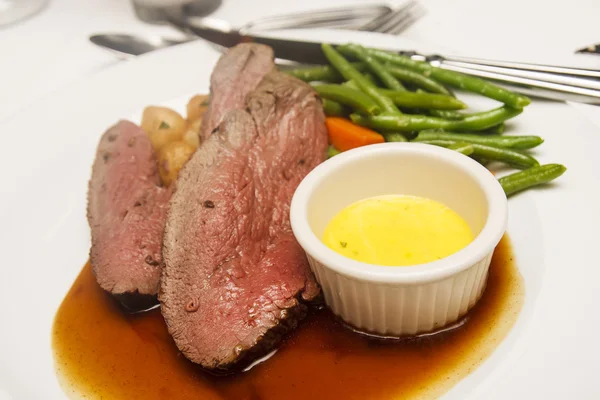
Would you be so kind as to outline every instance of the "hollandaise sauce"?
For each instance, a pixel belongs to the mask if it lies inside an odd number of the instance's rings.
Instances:
[[[444,258],[462,249],[473,240],[473,234],[467,222],[456,212],[444,204],[427,198],[403,195],[387,195],[365,199],[352,204],[341,210],[326,226],[322,239],[327,246],[345,256],[366,263],[388,266],[407,266],[425,263]]]

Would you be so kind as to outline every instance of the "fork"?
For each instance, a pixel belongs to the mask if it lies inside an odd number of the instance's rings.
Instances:
[[[305,12],[281,16],[267,17],[251,22],[238,29],[239,33],[246,33],[252,30],[261,30],[322,27],[375,32],[397,35],[406,29],[423,16],[425,11],[422,5],[415,0],[409,1],[395,9],[383,5],[359,6],[347,7]],[[368,22],[364,23],[365,18]]]
[[[247,32],[251,30],[268,30],[285,29],[326,27],[331,28],[350,29],[364,25],[366,21],[370,21],[384,15],[390,14],[393,10],[387,4],[373,4],[371,5],[356,5],[341,7],[331,8],[281,15],[263,17],[248,23],[239,28],[240,32]]]
[[[425,14],[425,10],[423,6],[415,0],[412,0],[390,13],[383,14],[357,29],[361,31],[367,31],[391,34],[396,35],[404,31]]]
[[[323,27],[384,33],[397,35],[406,29],[424,15],[426,9],[416,0],[410,0],[396,9],[385,6],[356,6],[352,9],[347,7],[336,9],[328,9],[317,11],[311,11],[286,15],[266,17],[246,24],[239,28],[235,28],[229,25],[224,21],[205,17],[200,18],[191,17],[187,19],[197,20],[198,25],[213,26],[222,30],[244,34],[256,30],[267,30]],[[197,38],[178,17],[167,16],[167,22],[184,33],[192,37]],[[365,15],[364,11],[370,11],[373,15],[376,7],[380,12],[367,23],[358,24],[360,17]]]

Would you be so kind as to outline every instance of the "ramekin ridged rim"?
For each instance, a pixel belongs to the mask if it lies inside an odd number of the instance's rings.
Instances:
[[[399,283],[410,284],[418,284],[443,279],[469,268],[490,254],[495,248],[506,231],[508,214],[507,198],[497,179],[484,167],[474,160],[455,151],[427,144],[415,143],[385,143],[361,147],[344,152],[320,164],[307,175],[296,189],[290,207],[290,219],[293,232],[300,245],[309,255],[322,264],[343,275],[370,282],[395,284]],[[409,154],[426,157],[433,156],[439,161],[454,165],[480,185],[488,204],[488,212],[483,229],[469,245],[457,252],[445,258],[428,263],[400,268],[363,263],[343,256],[326,246],[313,232],[308,222],[308,201],[313,191],[333,172],[361,159],[378,157],[382,155],[400,155]]]

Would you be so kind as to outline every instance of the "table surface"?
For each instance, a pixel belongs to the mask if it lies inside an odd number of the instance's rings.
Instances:
[[[559,3],[537,0],[421,0],[428,13],[402,35],[410,39],[475,57],[552,63],[600,68],[600,56],[573,55],[575,49],[600,41],[597,18],[600,13],[600,2],[596,0],[575,0]],[[168,27],[146,24],[136,19],[129,0],[51,0],[47,8],[37,15],[21,23],[0,29],[0,128],[3,120],[32,103],[46,98],[50,100],[53,92],[120,62],[113,55],[94,46],[87,40],[90,34],[101,32],[115,32],[177,36],[178,32]],[[237,25],[265,15],[324,7],[324,0],[305,0],[301,2],[289,0],[223,0],[223,4],[213,15]],[[541,372],[531,376],[522,375],[523,371],[508,371],[511,380],[526,383],[515,387],[529,387],[533,397],[542,387],[546,395],[566,395],[569,389],[555,381],[552,386],[545,382]],[[600,106],[572,105],[582,113],[582,118],[588,118],[600,128]],[[362,4],[370,0],[327,0],[327,7],[351,3]],[[523,393],[514,392],[514,398],[522,398]],[[549,364],[547,368],[561,368]]]

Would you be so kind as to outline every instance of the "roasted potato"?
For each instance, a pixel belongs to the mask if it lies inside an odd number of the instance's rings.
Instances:
[[[208,107],[209,95],[196,95],[190,99],[187,105],[187,117],[188,121],[194,121],[202,117],[206,111]]]
[[[201,118],[195,120],[190,123],[188,129],[184,135],[183,140],[196,148],[198,148],[200,144],[200,140],[199,136],[202,120]]]
[[[158,158],[159,174],[163,185],[168,186],[177,179],[178,174],[181,169],[194,153],[197,148],[184,141],[174,141],[166,144],[160,149]]]
[[[155,151],[159,151],[162,147],[168,143],[181,140],[188,128],[188,123],[180,114],[173,110],[165,107],[150,106],[145,108],[143,114],[141,127],[148,135],[154,147]]]

